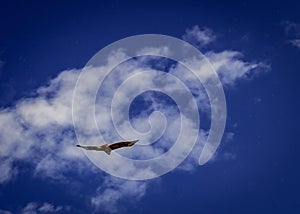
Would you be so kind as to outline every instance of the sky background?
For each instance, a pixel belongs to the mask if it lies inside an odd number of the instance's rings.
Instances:
[[[300,26],[299,4],[295,1],[274,2],[246,1],[217,2],[171,1],[167,2],[152,1],[142,2],[115,1],[79,2],[1,1],[0,14],[0,165],[0,213],[197,213],[300,213],[299,193],[300,189],[299,156],[299,115]],[[66,86],[66,79],[72,81],[93,55],[109,44],[125,37],[146,33],[163,34],[186,40],[195,45],[212,60],[226,60],[219,72],[223,79],[227,108],[227,122],[223,141],[214,158],[203,166],[182,167],[159,178],[143,182],[133,182],[111,177],[96,167],[75,147],[77,143],[69,117],[56,119],[54,114],[63,115],[58,107],[56,112],[38,112],[32,117],[26,111],[34,111],[38,109],[37,103],[53,92],[55,99],[49,106],[60,105],[61,99],[58,95],[63,91],[55,88],[55,79],[62,86]],[[255,70],[246,66],[256,64]],[[43,92],[40,87],[46,87],[48,92]],[[239,53],[232,57],[229,53]],[[64,152],[60,152],[58,148],[64,148]],[[49,118],[45,123],[42,117]],[[205,41],[203,34],[209,38]]]

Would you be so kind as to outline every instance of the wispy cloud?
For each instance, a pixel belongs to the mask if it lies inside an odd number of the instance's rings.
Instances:
[[[91,198],[91,203],[93,207],[94,207],[96,211],[105,211],[109,213],[118,213],[122,207],[117,204],[124,203],[129,203],[138,200],[145,195],[148,186],[148,182],[142,181],[135,181],[125,180],[113,177],[106,177],[104,180],[103,185],[98,188],[95,196]],[[122,200],[126,199],[126,201]]]
[[[294,46],[300,48],[300,39],[293,39],[295,40],[290,40],[290,43]]]
[[[50,203],[46,202],[42,203],[34,202],[30,202],[23,208],[22,209],[20,213],[23,214],[35,214],[52,213],[61,213],[65,212],[70,211],[70,207],[68,206],[56,206]]]
[[[17,208],[16,209],[12,211],[6,210],[1,210],[0,208],[0,214],[10,214],[14,213],[27,214],[33,214],[60,213],[69,213],[71,212],[71,208],[70,206],[62,205],[56,205],[46,202],[41,203],[39,202],[28,202],[24,207],[20,208],[15,207]]]
[[[7,158],[5,159],[1,162],[0,169],[1,172],[0,177],[0,183],[4,183],[10,180],[17,174],[17,170],[14,169],[12,165],[13,163],[13,159],[11,158]]]
[[[287,35],[294,36],[300,36],[300,23],[298,23],[290,21],[285,21],[283,22],[282,23],[283,27],[284,25],[285,32]]]
[[[293,22],[289,21],[285,21],[281,23],[284,28],[286,36],[288,37],[288,43],[294,46],[295,47],[300,48],[300,23]]]
[[[7,210],[4,210],[0,209],[0,214],[11,214],[13,213]]]
[[[270,65],[262,62],[248,62],[243,59],[243,55],[241,52],[235,51],[226,50],[218,53],[211,51],[205,54],[208,58],[213,66],[216,70],[218,74],[221,79],[223,86],[234,86],[237,81],[244,79],[249,79],[259,74],[265,73],[270,70]]]
[[[196,25],[191,28],[186,29],[186,33],[182,36],[183,40],[184,40],[196,46],[197,47],[202,47],[207,45],[214,41],[216,38],[216,36],[210,28],[204,27],[201,28],[197,25]]]
[[[1,74],[1,70],[4,64],[4,62],[0,60],[0,76]]]

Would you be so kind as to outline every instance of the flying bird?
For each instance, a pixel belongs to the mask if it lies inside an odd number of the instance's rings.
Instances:
[[[140,140],[136,140],[134,141],[119,142],[109,145],[110,144],[106,144],[99,146],[87,146],[75,145],[78,147],[88,150],[103,151],[107,154],[110,155],[112,150],[113,150],[124,147],[130,147],[134,145],[135,143],[139,141]]]

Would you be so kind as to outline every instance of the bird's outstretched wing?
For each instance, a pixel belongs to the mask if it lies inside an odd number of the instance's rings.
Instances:
[[[109,147],[112,151],[113,150],[123,147],[128,147],[132,146],[137,142],[139,141],[137,140],[134,141],[120,142],[109,145]]]
[[[103,151],[103,149],[101,147],[97,146],[87,146],[75,145],[78,147],[88,150]]]

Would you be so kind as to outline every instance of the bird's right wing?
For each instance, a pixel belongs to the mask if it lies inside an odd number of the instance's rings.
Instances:
[[[132,146],[137,142],[139,141],[137,140],[134,141],[120,142],[109,145],[109,147],[112,151],[113,150],[123,147],[127,147]]]

